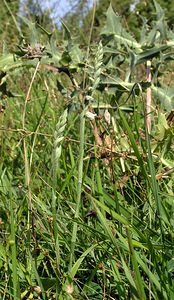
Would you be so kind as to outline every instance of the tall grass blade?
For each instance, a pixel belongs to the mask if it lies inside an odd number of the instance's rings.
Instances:
[[[141,277],[139,269],[138,264],[134,250],[134,248],[132,242],[131,236],[129,230],[128,226],[126,229],[127,233],[129,247],[131,260],[132,260],[132,264],[134,269],[134,273],[135,279],[136,289],[139,296],[139,299],[145,300],[146,298],[145,292],[144,290],[143,281]]]
[[[71,275],[71,271],[74,259],[75,245],[77,238],[77,224],[76,220],[79,218],[79,214],[81,202],[82,185],[83,175],[83,166],[84,150],[84,146],[85,128],[85,109],[82,110],[80,117],[80,142],[79,157],[78,172],[78,176],[77,193],[76,206],[74,218],[73,231],[72,230],[71,248],[70,256],[69,269]]]

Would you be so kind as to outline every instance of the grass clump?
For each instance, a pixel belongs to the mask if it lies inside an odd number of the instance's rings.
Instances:
[[[158,83],[161,77],[158,69],[164,67],[164,59],[170,60],[173,47],[167,27],[168,38],[157,35],[159,22],[161,26],[166,26],[162,20],[157,20],[150,34],[143,29],[140,41],[136,41],[122,26],[120,20],[110,7],[107,13],[106,25],[101,34],[101,40],[98,45],[91,43],[92,23],[87,51],[76,44],[65,24],[65,37],[59,50],[54,42],[54,34],[44,31],[48,41],[38,55],[36,46],[32,40],[24,55],[23,50],[11,56],[3,54],[0,59],[2,74],[2,92],[5,110],[2,114],[1,125],[1,164],[0,191],[1,195],[0,224],[1,228],[0,263],[1,274],[0,295],[2,299],[168,299],[174,298],[173,272],[173,179],[173,111],[171,92],[161,102],[161,98],[165,93],[165,87],[161,86],[158,94]],[[149,60],[155,71],[148,78],[139,80],[140,66],[144,71]],[[37,34],[32,32],[31,36],[38,36],[39,31],[27,21],[29,29],[36,30]],[[147,117],[147,100],[151,102]],[[157,14],[161,8],[156,4]],[[150,100],[149,88],[153,96]],[[123,30],[115,31],[117,27]],[[95,14],[94,5],[93,22]]]

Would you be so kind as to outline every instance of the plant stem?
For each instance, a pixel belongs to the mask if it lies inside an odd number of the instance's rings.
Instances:
[[[149,87],[147,88],[146,103],[146,124],[148,133],[150,134],[151,130],[151,100],[152,102],[151,97],[152,99],[151,91],[151,87]],[[151,76],[151,61],[147,61],[147,80],[150,84],[152,79]]]
[[[96,174],[96,178],[97,186],[99,197],[99,201],[104,204],[103,190],[101,177],[100,174],[100,169],[97,157],[96,156],[95,162]],[[105,216],[105,211],[102,209],[103,216]]]
[[[13,200],[12,193],[10,193],[10,229],[11,234],[10,237],[10,241],[12,257],[12,274],[13,288],[13,292],[14,300],[18,300],[20,299],[19,294],[19,285],[17,271],[17,261],[16,246],[15,229],[14,211]]]

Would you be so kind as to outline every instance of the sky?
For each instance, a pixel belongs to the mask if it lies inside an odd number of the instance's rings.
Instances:
[[[49,10],[52,12],[51,14],[56,24],[60,24],[60,19],[69,12],[71,12],[76,5],[78,5],[79,1],[80,0],[35,0],[35,2],[39,3],[43,9]],[[27,9],[26,5],[27,1],[28,0],[19,0],[21,1],[20,8],[20,13],[25,15],[25,13],[24,13]],[[92,7],[93,3],[93,0],[87,0],[87,3],[88,7]]]

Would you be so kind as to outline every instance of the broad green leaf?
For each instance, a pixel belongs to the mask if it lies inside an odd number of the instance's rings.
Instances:
[[[7,66],[11,66],[14,62],[14,55],[12,54],[5,54],[1,56],[0,59],[0,70],[6,71],[5,70],[6,67],[7,69]]]
[[[164,113],[160,112],[159,111],[158,118],[158,122],[157,126],[159,131],[158,139],[161,140],[164,138],[165,134],[166,131],[169,127],[167,123],[166,117]]]
[[[75,44],[71,47],[71,48],[69,52],[72,60],[72,64],[78,64],[82,62],[83,62],[84,56],[80,48],[79,49],[79,45]],[[73,65],[71,65],[71,70],[73,67]]]
[[[160,88],[162,87],[157,87],[152,84],[152,87],[151,87],[154,94],[160,101],[162,106],[165,110],[170,111],[174,108],[174,88],[166,87]]]
[[[174,32],[171,30],[168,31],[168,36],[167,45],[172,46],[170,47],[174,47]]]
[[[154,23],[154,25],[152,29],[147,36],[147,40],[146,40],[148,45],[153,45],[157,42],[161,42],[166,41],[167,35],[167,33],[165,21],[165,17],[164,12],[160,5],[154,0],[154,4],[156,9],[157,19]]]
[[[143,45],[145,44],[146,46],[146,38],[148,27],[147,23],[148,21],[146,18],[140,15],[140,19],[141,18],[143,23],[142,26],[140,34],[140,44]]]
[[[23,16],[19,16],[22,21],[28,26],[28,31],[29,39],[28,44],[29,42],[31,46],[35,47],[36,44],[39,43],[39,34],[37,28],[36,30],[36,25],[35,23],[31,21],[27,18]]]
[[[141,50],[141,46],[125,29],[122,25],[121,22],[120,17],[114,13],[114,12],[111,5],[110,5],[108,10],[107,13],[107,20],[106,25],[102,32],[100,33],[103,35],[109,35],[107,36],[113,35],[113,36],[118,43],[126,46],[127,47],[134,48],[137,50]]]
[[[61,54],[57,46],[57,41],[56,43],[55,37],[52,36],[50,39],[49,43],[47,43],[47,45],[46,49],[49,56],[51,56],[52,63],[53,61],[56,66],[60,61],[61,57]]]
[[[166,39],[167,35],[167,27],[165,23],[165,16],[164,11],[157,1],[153,0],[155,6],[156,12],[157,21],[156,22],[156,30],[158,30],[159,31],[161,35],[161,39]]]

